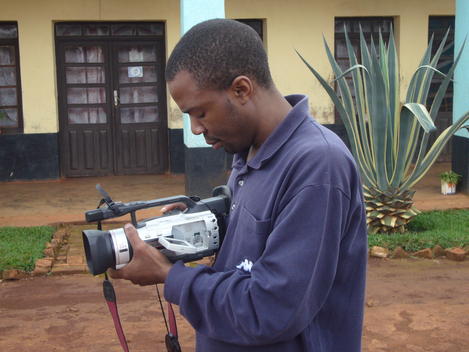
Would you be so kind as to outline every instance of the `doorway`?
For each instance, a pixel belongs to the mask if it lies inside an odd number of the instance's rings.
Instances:
[[[56,28],[56,43],[60,136],[60,157],[62,174],[67,177],[157,173],[164,173],[167,169],[168,150],[167,141],[166,91],[164,76],[165,57],[164,36],[164,23],[57,23]]]

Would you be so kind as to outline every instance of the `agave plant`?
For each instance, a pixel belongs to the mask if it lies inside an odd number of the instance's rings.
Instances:
[[[413,205],[413,187],[425,174],[437,158],[452,135],[469,120],[469,113],[465,114],[459,120],[442,132],[429,148],[428,143],[430,134],[436,130],[434,122],[446,91],[465,44],[463,44],[447,74],[440,72],[436,67],[444,48],[448,33],[444,38],[434,56],[431,57],[433,38],[431,39],[419,66],[412,76],[404,103],[400,101],[400,84],[397,52],[393,34],[391,29],[389,42],[385,43],[380,32],[378,46],[373,41],[368,45],[360,27],[360,51],[362,60],[359,64],[346,30],[345,35],[350,67],[343,71],[334,58],[326,41],[324,40],[326,52],[334,73],[337,91],[297,52],[300,57],[325,89],[332,100],[345,126],[352,150],[360,171],[364,187],[368,228],[370,233],[381,233],[404,232],[409,221],[420,212]],[[426,106],[430,85],[435,73],[444,77],[429,110]],[[346,75],[352,75],[352,83],[347,82]]]

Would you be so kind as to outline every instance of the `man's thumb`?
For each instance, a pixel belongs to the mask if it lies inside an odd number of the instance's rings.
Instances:
[[[141,240],[138,235],[138,233],[135,227],[131,224],[127,224],[124,226],[124,230],[127,237],[129,241],[133,248]]]

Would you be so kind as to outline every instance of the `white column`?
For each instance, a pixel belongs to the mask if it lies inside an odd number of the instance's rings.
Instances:
[[[224,0],[180,0],[180,11],[181,35],[182,35],[195,25],[206,20],[217,18],[225,18],[225,7]],[[202,135],[194,135],[191,131],[189,118],[187,114],[183,114],[184,139],[184,143],[188,148],[203,147],[209,147]]]
[[[456,0],[455,27],[455,58],[465,40],[465,47],[462,54],[454,75],[453,115],[453,122],[458,120],[469,111],[469,12],[469,0]],[[452,169],[462,176],[462,181],[456,186],[459,191],[469,194],[469,131],[462,129],[457,132],[452,138]]]

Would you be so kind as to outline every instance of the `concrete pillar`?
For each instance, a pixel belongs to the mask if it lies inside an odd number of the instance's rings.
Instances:
[[[466,39],[465,48],[455,72],[454,77],[453,116],[453,122],[457,121],[459,118],[469,111],[469,20],[469,0],[456,0],[455,23],[455,56],[460,49],[464,40]],[[459,191],[469,194],[469,131],[464,129],[457,132],[453,138],[452,155],[452,170],[464,176],[458,187]]]
[[[226,183],[226,153],[222,150],[214,150],[206,143],[202,135],[195,135],[191,133],[189,116],[185,113],[183,117],[184,127],[185,165],[185,190],[187,195],[195,195],[203,198],[210,196],[213,188],[219,185]],[[181,36],[183,34],[196,24],[209,19],[225,17],[225,5],[224,0],[180,0],[181,32]]]

